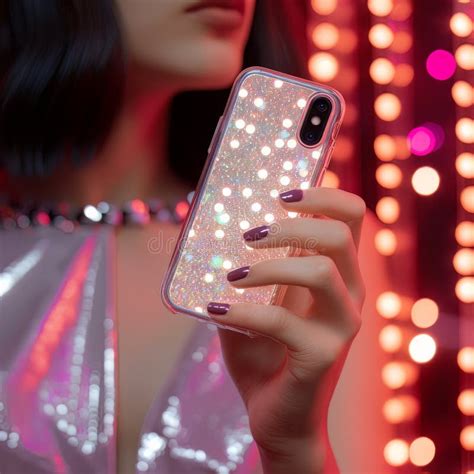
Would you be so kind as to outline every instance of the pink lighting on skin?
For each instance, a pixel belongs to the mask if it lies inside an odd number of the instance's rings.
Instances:
[[[408,135],[408,139],[411,151],[414,155],[420,156],[424,156],[440,148],[444,141],[444,132],[439,125],[429,123],[419,127],[417,127],[411,130]]]
[[[452,77],[455,72],[456,68],[456,62],[454,56],[449,52],[445,50],[434,50],[428,57],[426,63],[426,67],[429,74],[434,78],[438,80],[446,80]]]

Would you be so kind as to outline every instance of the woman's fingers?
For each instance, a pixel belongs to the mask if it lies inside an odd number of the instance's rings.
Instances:
[[[304,190],[297,189],[285,192],[280,194],[280,202],[286,210],[313,215],[322,215],[337,220],[345,222],[351,230],[354,241],[357,249],[359,243],[362,224],[366,209],[364,201],[356,195],[338,189],[320,188],[311,188]]]
[[[325,255],[333,259],[348,289],[355,301],[362,302],[364,295],[364,286],[358,264],[356,250],[350,228],[344,222],[335,220],[310,218],[300,218],[298,219],[287,219],[272,224],[251,229],[243,234],[246,244],[255,248],[295,247]]]
[[[240,288],[245,288],[276,284],[306,287],[314,296],[317,317],[325,319],[328,324],[351,327],[354,322],[352,318],[354,311],[353,303],[349,297],[344,283],[335,264],[331,258],[323,255],[292,257],[262,261],[255,264],[251,267],[243,267],[229,272],[227,277],[233,286]]]

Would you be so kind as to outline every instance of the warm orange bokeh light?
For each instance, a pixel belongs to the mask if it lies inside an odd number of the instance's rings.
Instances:
[[[466,450],[473,451],[474,449],[474,425],[468,425],[463,428],[463,429],[460,434],[460,440],[462,447]]]
[[[385,385],[389,388],[394,389],[398,389],[404,386],[413,384],[416,381],[418,373],[416,369],[412,364],[405,362],[390,362],[385,364],[382,370],[382,379]]]
[[[409,0],[399,0],[394,7],[391,17],[395,20],[400,21],[404,21],[409,18],[412,13],[412,9],[411,4]]]
[[[474,185],[472,185],[464,188],[460,194],[460,201],[462,206],[465,210],[469,212],[474,213]]]
[[[455,55],[456,61],[459,67],[466,70],[474,70],[474,45],[470,44],[464,44],[459,46],[456,50]]]
[[[390,14],[393,8],[393,0],[368,0],[368,9],[373,15],[382,17]]]
[[[458,407],[463,414],[467,416],[474,416],[474,389],[464,389],[460,394],[457,401]]]
[[[333,171],[327,170],[324,175],[322,183],[322,187],[339,188],[340,183],[340,179],[339,178]]]
[[[433,358],[436,353],[437,347],[436,343],[432,336],[425,334],[419,334],[413,338],[409,344],[409,352],[410,356],[415,362],[420,363],[424,363],[429,362]]]
[[[358,42],[358,38],[356,32],[349,28],[341,28],[339,31],[339,41],[336,47],[336,50],[342,53],[351,53],[356,47]]]
[[[395,424],[412,420],[418,414],[419,408],[419,403],[417,399],[410,395],[399,395],[388,400],[384,403],[383,410],[383,415],[388,422]]]
[[[339,64],[336,58],[332,54],[324,52],[314,54],[309,60],[309,64],[308,65],[309,71],[314,78],[320,81],[327,82],[332,80],[337,75],[339,68]]]
[[[460,118],[456,124],[455,132],[458,139],[462,142],[468,144],[474,143],[474,120],[468,117]]]
[[[412,442],[409,449],[409,455],[411,463],[419,467],[428,465],[435,457],[436,450],[435,445],[432,440],[426,437],[419,437]]]
[[[461,107],[471,107],[474,102],[474,90],[472,86],[468,82],[460,80],[455,83],[452,88],[452,96],[457,105]]]
[[[385,163],[378,167],[376,171],[376,179],[379,184],[384,187],[389,189],[393,189],[397,187],[401,184],[402,180],[402,173],[400,169],[397,165],[389,163]]]
[[[474,153],[464,152],[459,155],[456,160],[456,169],[459,174],[463,177],[467,179],[474,178]]]
[[[380,160],[385,161],[390,161],[396,159],[397,150],[396,143],[394,138],[385,134],[383,134],[376,137],[374,141],[374,149],[375,153]]]
[[[402,302],[400,296],[394,292],[388,291],[379,295],[376,302],[376,308],[379,314],[385,318],[389,319],[394,318],[399,315],[402,307]]]
[[[369,40],[372,45],[377,48],[384,49],[388,48],[392,44],[394,40],[394,34],[392,30],[388,26],[384,24],[377,24],[372,27],[369,31]]]
[[[376,206],[376,213],[379,219],[383,222],[387,224],[391,224],[395,223],[398,219],[400,214],[400,207],[398,202],[395,198],[387,196],[380,199]]]
[[[312,38],[313,42],[318,48],[323,49],[329,49],[334,48],[337,43],[339,39],[339,32],[338,28],[334,25],[330,23],[325,23],[320,24],[315,27],[312,34]]]
[[[451,31],[458,37],[468,37],[472,32],[473,28],[473,24],[471,19],[468,15],[464,13],[458,12],[451,17],[450,24]]]
[[[457,225],[455,233],[455,237],[458,244],[467,247],[474,246],[474,222],[468,221],[462,221]]]
[[[474,249],[463,248],[457,251],[453,259],[453,265],[456,271],[461,275],[469,275],[474,274]]]
[[[396,250],[397,246],[397,240],[396,236],[392,230],[388,229],[381,229],[376,233],[374,241],[377,251],[382,255],[386,256],[390,256],[394,254]]]
[[[377,97],[374,103],[374,108],[377,116],[383,120],[388,121],[393,121],[397,119],[401,113],[402,107],[401,103],[399,99],[395,94],[389,93],[383,93]]]
[[[408,64],[403,63],[396,66],[395,76],[393,80],[393,84],[398,87],[404,87],[408,85],[412,82],[414,75],[414,71],[412,66]]]
[[[398,135],[394,137],[397,149],[397,158],[400,159],[406,159],[410,157],[411,152],[410,150],[408,141],[406,136],[402,136]]]
[[[457,357],[457,361],[460,369],[467,373],[474,373],[474,347],[465,346],[458,353]]]
[[[462,277],[457,283],[455,288],[455,292],[458,299],[464,303],[474,303],[474,277]]]
[[[311,4],[314,11],[322,15],[328,15],[334,12],[337,6],[337,0],[312,0]]]
[[[422,167],[415,171],[412,178],[412,185],[415,191],[419,194],[425,196],[431,195],[436,192],[439,186],[440,182],[440,178],[438,172],[430,167],[426,166]]]
[[[333,153],[333,159],[337,161],[344,162],[350,161],[353,155],[354,151],[354,144],[350,137],[341,134],[338,136],[335,147]]]
[[[430,327],[434,325],[438,319],[439,315],[439,309],[437,304],[432,300],[428,298],[423,298],[416,301],[412,307],[411,312],[411,317],[413,324],[420,328],[426,328]]]
[[[385,460],[389,465],[394,466],[400,466],[404,464],[408,461],[409,457],[409,448],[408,444],[405,440],[401,439],[394,439],[387,443],[384,449],[384,456]]]
[[[411,34],[405,31],[400,31],[395,34],[393,44],[392,42],[391,48],[395,53],[401,54],[405,53],[411,49],[413,42],[413,38]]]
[[[370,67],[370,75],[373,81],[379,84],[389,84],[393,79],[395,75],[395,67],[392,62],[385,58],[378,58],[373,61]]]
[[[382,329],[379,335],[379,342],[381,347],[387,352],[392,353],[396,352],[400,349],[403,342],[403,334],[400,328],[396,325],[390,324]]]

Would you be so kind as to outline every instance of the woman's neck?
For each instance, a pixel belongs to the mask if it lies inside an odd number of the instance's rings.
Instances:
[[[146,199],[155,196],[169,201],[189,190],[171,171],[168,165],[167,146],[168,112],[172,94],[151,88],[135,78],[128,81],[124,104],[107,140],[98,154],[80,167],[75,167],[70,163],[64,163],[52,176],[45,178],[16,178],[10,183],[17,197],[45,201],[68,201],[80,205],[88,203],[96,203],[103,200],[118,204],[134,198]]]

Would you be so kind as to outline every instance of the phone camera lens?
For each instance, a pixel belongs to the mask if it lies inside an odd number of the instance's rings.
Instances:
[[[325,102],[319,102],[316,107],[319,112],[326,112],[328,109],[328,104]]]
[[[315,140],[316,138],[316,133],[313,131],[309,131],[305,133],[305,139],[309,142],[311,142]]]

